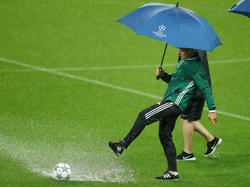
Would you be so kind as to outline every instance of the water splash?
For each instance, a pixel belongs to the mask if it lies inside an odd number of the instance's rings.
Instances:
[[[71,146],[70,144],[63,146],[63,149],[57,149],[61,145],[50,144],[45,142],[41,142],[38,144],[28,141],[29,142],[24,142],[20,140],[15,137],[8,137],[1,134],[0,137],[0,150],[3,149],[9,152],[12,158],[21,161],[32,171],[40,174],[46,176],[53,178],[52,172],[54,167],[57,163],[64,162],[68,163],[71,166],[72,172],[70,180],[75,181],[89,181],[108,182],[127,183],[132,182],[136,182],[133,172],[127,165],[127,163],[119,158],[116,158],[111,151],[107,150],[100,149],[97,151],[84,151],[78,147]]]

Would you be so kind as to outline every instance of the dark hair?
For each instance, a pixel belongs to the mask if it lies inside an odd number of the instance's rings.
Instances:
[[[185,52],[184,60],[185,59],[193,57],[195,52],[196,52],[196,50],[191,48],[181,48],[179,49]]]

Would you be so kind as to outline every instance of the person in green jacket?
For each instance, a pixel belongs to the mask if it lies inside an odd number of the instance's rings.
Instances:
[[[143,130],[147,126],[159,120],[159,138],[161,143],[168,163],[167,170],[163,175],[154,178],[158,179],[179,180],[179,175],[177,170],[176,155],[176,151],[174,143],[172,139],[172,135],[177,117],[184,111],[188,104],[189,100],[190,100],[195,89],[199,88],[204,95],[209,109],[208,117],[214,125],[217,121],[217,116],[215,111],[216,107],[215,106],[211,88],[209,84],[205,70],[200,59],[196,57],[194,57],[195,51],[194,49],[178,48],[178,55],[183,57],[177,65],[175,72],[171,75],[167,74],[161,68],[157,68],[156,75],[160,76],[164,81],[169,83],[164,95],[162,101],[147,108],[141,111],[128,134],[119,142],[109,142],[109,146],[117,156],[121,155]]]

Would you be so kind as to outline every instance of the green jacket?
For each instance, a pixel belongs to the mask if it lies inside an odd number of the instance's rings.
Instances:
[[[191,98],[194,91],[197,87],[199,88],[204,95],[208,106],[209,110],[214,110],[215,108],[214,99],[213,99],[211,86],[209,84],[207,76],[206,71],[201,61],[197,56],[196,58],[192,58],[185,60],[180,60],[178,64],[177,65],[175,72],[171,75],[170,75],[166,73],[160,78],[169,84],[168,87],[163,97],[163,99],[172,101],[173,102],[178,106],[181,111],[184,111],[188,104],[189,99]]]

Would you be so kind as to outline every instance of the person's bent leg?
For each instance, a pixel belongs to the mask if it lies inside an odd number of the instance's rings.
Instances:
[[[155,108],[160,105],[159,104],[155,104],[140,112],[134,124],[127,135],[126,135],[124,139],[123,139],[119,142],[111,142],[111,141],[108,143],[110,148],[112,149],[117,156],[121,156],[121,155],[123,152],[123,150],[128,148],[128,147],[141,132],[142,132],[146,125],[155,122],[151,120],[146,121],[148,120],[145,118],[145,114],[151,109]]]

